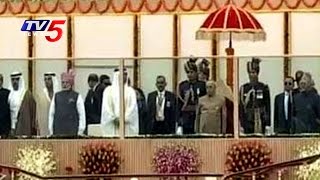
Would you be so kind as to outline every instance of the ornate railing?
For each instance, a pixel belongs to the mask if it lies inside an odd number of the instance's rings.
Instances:
[[[94,174],[86,175],[82,174],[72,175],[64,175],[44,176],[38,175],[34,173],[26,171],[16,167],[12,166],[2,165],[0,163],[0,168],[3,169],[8,170],[11,175],[11,179],[14,179],[18,173],[22,173],[26,175],[28,175],[34,178],[41,179],[81,179],[102,178],[146,178],[151,177],[149,178],[168,177],[215,177],[222,178],[224,174],[212,173],[180,173],[160,174],[151,173],[149,174]],[[1,180],[1,176],[0,179]]]
[[[257,176],[264,173],[269,172],[273,170],[277,170],[278,175],[278,179],[281,180],[282,174],[283,169],[296,166],[306,165],[311,164],[320,158],[320,154],[312,156],[311,156],[304,158],[297,159],[269,165],[251,169],[239,172],[229,174],[223,177],[223,180],[228,180],[233,178],[242,177],[252,177],[252,180],[255,180]]]
[[[79,179],[102,178],[145,178],[150,177],[154,178],[163,177],[214,177],[221,178],[224,180],[241,177],[252,177],[252,180],[255,180],[257,176],[263,173],[269,172],[273,170],[277,170],[278,174],[278,179],[280,180],[282,176],[283,169],[290,167],[310,164],[314,162],[320,158],[320,154],[312,156],[309,157],[292,160],[265,166],[251,169],[226,175],[215,173],[181,173],[159,174],[118,174],[107,174],[85,175],[81,174],[77,175],[64,175],[44,176],[38,175],[34,173],[26,171],[16,167],[12,166],[4,165],[0,164],[1,171],[2,169],[8,170],[10,175],[11,175],[11,179],[15,179],[15,178],[18,173],[22,173],[38,179]],[[0,180],[4,178],[0,177]]]

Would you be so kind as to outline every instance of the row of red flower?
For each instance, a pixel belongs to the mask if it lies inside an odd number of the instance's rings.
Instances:
[[[0,14],[7,13],[17,14],[26,13],[36,14],[42,11],[49,14],[59,12],[67,14],[75,12],[86,13],[92,12],[97,13],[108,13],[106,12],[120,13],[129,12],[134,13],[143,12],[156,13],[160,11],[172,12],[179,11],[184,11],[186,12],[194,10],[211,11],[224,5],[231,2],[233,0],[190,0],[186,1],[182,0],[141,0],[137,1],[127,0],[110,0],[106,1],[96,0],[52,0],[48,1],[44,0],[21,0],[21,2],[14,0],[5,0],[0,2]],[[250,0],[236,1],[232,3],[244,8],[255,10],[259,10],[265,7],[273,10],[277,10],[284,6],[289,9],[296,9],[302,6],[309,8],[313,8],[320,5],[320,0],[282,0],[278,1],[272,0]]]
[[[152,165],[156,173],[196,173],[200,172],[202,162],[198,149],[191,145],[169,143],[157,148],[153,157]],[[84,174],[107,174],[118,173],[121,162],[122,164],[121,154],[118,148],[114,144],[108,143],[100,143],[96,144],[91,144],[84,146],[80,152],[80,166]],[[226,165],[226,172],[235,172],[266,165],[272,163],[270,155],[271,155],[271,149],[266,144],[255,141],[244,141],[232,145],[227,152]],[[73,168],[67,166],[66,170],[70,173],[72,173]],[[266,175],[263,175],[259,178],[266,177]]]

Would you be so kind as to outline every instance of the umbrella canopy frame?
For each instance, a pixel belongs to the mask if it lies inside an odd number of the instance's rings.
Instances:
[[[266,34],[259,22],[258,22],[254,16],[245,10],[235,6],[234,4],[228,4],[212,13],[208,16],[200,28],[196,33],[196,39],[199,40],[208,39],[208,40],[212,39],[215,35],[219,35],[219,39],[239,40],[262,41],[266,40]]]

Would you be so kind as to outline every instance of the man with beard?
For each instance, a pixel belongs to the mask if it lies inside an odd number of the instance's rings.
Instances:
[[[50,105],[53,97],[55,93],[59,92],[59,87],[58,80],[55,73],[49,72],[48,72],[44,74],[44,82],[45,86],[42,91],[39,95],[37,99],[37,107],[38,111],[37,117],[39,125],[39,132],[41,136],[45,136],[49,135],[48,122],[48,117]]]
[[[241,86],[240,91],[240,95],[239,116],[241,125],[243,129],[246,134],[256,133],[260,133],[264,134],[268,128],[270,131],[270,93],[268,85],[265,84],[259,81],[258,77],[260,70],[259,64],[261,60],[253,57],[252,61],[247,63],[247,69],[249,77],[250,82],[247,83]]]
[[[198,78],[198,68],[196,64],[197,59],[195,58],[190,58],[186,63],[184,67],[187,74],[188,80],[182,81],[178,86],[178,93],[180,116],[178,124],[178,130],[180,130],[182,126],[183,130],[183,134],[195,134],[194,127],[196,116],[196,108],[198,104],[198,99],[206,94],[206,85],[204,81],[200,81]]]
[[[11,126],[10,107],[8,101],[10,90],[3,88],[3,76],[4,75],[0,74],[0,110],[1,108],[0,115],[0,122],[1,126],[0,127],[0,136],[2,137],[6,137],[9,135],[11,127]]]
[[[34,98],[32,94],[29,90],[25,89],[24,79],[21,72],[15,72],[11,74],[11,82],[9,90],[10,90],[9,100],[11,115],[11,131],[12,135],[22,136],[24,135],[26,136],[37,135],[38,129],[38,125],[36,119],[36,103]]]
[[[102,106],[101,121],[101,126],[104,136],[119,136],[120,114],[120,73],[119,69],[115,69],[113,78],[112,85],[105,89],[103,96]],[[128,85],[128,74],[126,69],[124,69],[123,81],[124,83],[124,99],[125,105],[124,103],[125,113],[124,117],[125,125],[125,135],[138,135],[139,131],[139,118],[137,102],[136,93],[134,89]]]
[[[86,119],[84,103],[81,95],[73,90],[74,80],[74,75],[72,71],[67,72],[69,73],[62,73],[61,77],[62,85],[62,91],[58,92],[55,94],[50,106],[49,117],[49,129],[50,135],[61,135],[72,136],[83,135],[86,125]]]

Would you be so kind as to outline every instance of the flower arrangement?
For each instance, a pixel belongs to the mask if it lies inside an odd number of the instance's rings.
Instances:
[[[271,150],[266,144],[255,141],[244,141],[232,145],[230,149],[228,150],[227,155],[227,159],[225,164],[226,166],[226,170],[229,172],[237,172],[242,171],[253,168],[264,166],[272,163],[270,155],[271,155]],[[262,174],[256,179],[265,179],[267,176],[267,174]]]
[[[93,143],[85,146],[80,150],[80,166],[84,174],[109,174],[118,173],[120,165],[121,160],[120,158],[119,151],[115,146],[114,144],[110,143]]]
[[[201,164],[197,150],[194,147],[181,144],[166,144],[156,149],[153,159],[153,163],[154,171],[157,173],[195,173],[199,172]]]
[[[28,146],[22,147],[18,149],[17,159],[15,163],[17,167],[22,169],[42,176],[46,176],[51,175],[55,173],[57,169],[56,165],[57,163],[54,157],[53,153],[52,148],[42,145],[32,145]],[[23,174],[19,174],[18,177],[19,180],[35,180],[35,178]]]
[[[307,180],[319,180],[320,178],[320,160],[318,160],[313,163],[309,165],[305,165],[297,167],[295,173],[298,178],[298,179]],[[320,142],[312,142],[312,143],[305,145],[299,146],[296,151],[297,151],[297,158],[304,158],[310,156],[317,155],[315,154],[320,154]]]

